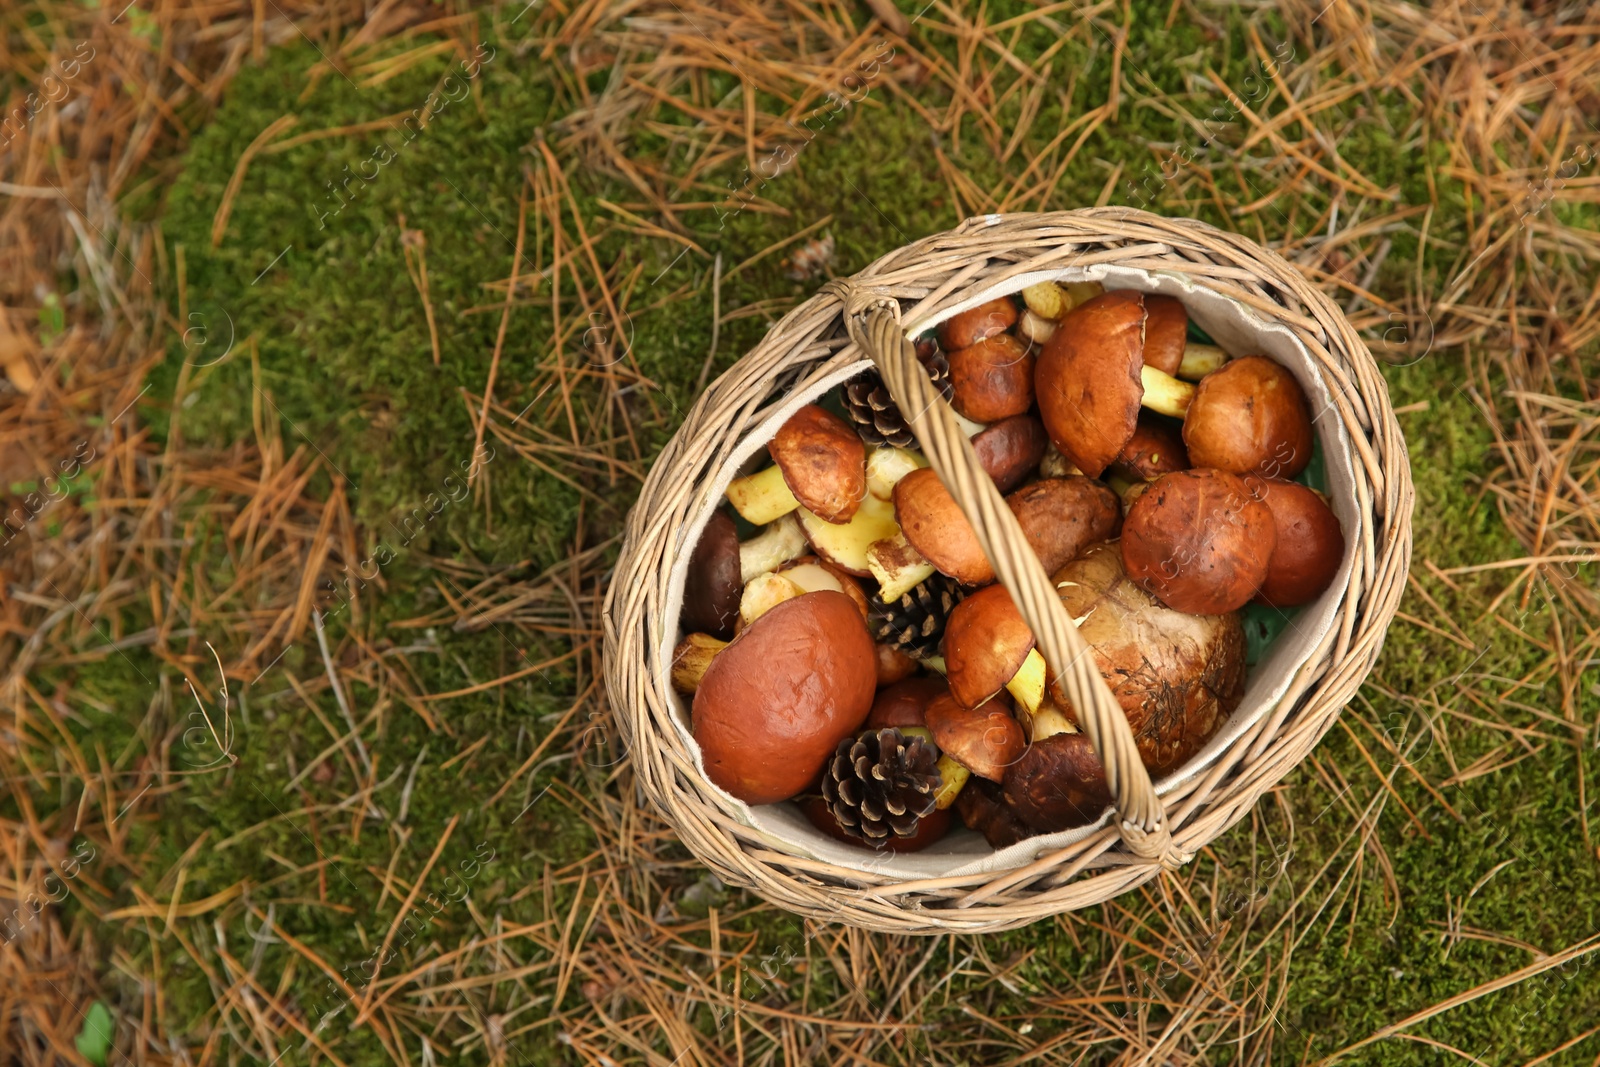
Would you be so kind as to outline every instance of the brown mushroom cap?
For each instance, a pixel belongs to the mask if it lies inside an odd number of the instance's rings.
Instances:
[[[1134,434],[1110,468],[1113,473],[1132,481],[1152,481],[1164,474],[1189,468],[1191,463],[1179,428],[1161,416],[1147,412],[1141,414]]]
[[[810,786],[841,740],[856,733],[872,707],[875,685],[874,645],[856,606],[846,594],[824,591],[805,594],[773,607],[745,629],[716,656],[702,678],[692,705],[691,722],[709,780],[735,797],[753,805],[788,799]]]
[[[1038,357],[1035,381],[1039,411],[1051,439],[1065,458],[1089,477],[1098,477],[1117,458],[1136,428],[1144,388],[1141,381],[1146,313],[1143,293],[1119,289],[1091,299],[1067,314]]]
[[[1018,339],[1007,333],[1000,333],[963,348],[949,352],[947,356],[953,393],[952,406],[962,415],[977,422],[988,423],[1026,413],[1033,406],[1035,359]]]
[[[906,475],[895,485],[894,498],[896,518],[906,539],[916,551],[941,572],[966,585],[983,585],[993,581],[995,577],[992,565],[985,555],[970,524],[933,469],[923,468]]]
[[[903,729],[926,727],[925,713],[928,706],[936,699],[949,694],[948,686],[942,677],[930,676],[906,679],[881,689],[877,694],[865,723],[865,729],[873,730],[891,727]]]
[[[1097,667],[1126,715],[1144,764],[1155,774],[1164,774],[1184,763],[1199,750],[1242,699],[1246,678],[1244,633],[1238,614],[1194,615],[1166,608],[1127,577],[1117,545],[1096,545],[1055,573],[1053,580],[1068,614],[1078,621],[1079,633],[1090,646]],[[1076,713],[1058,680],[1052,680],[1051,695],[1067,716],[1076,722]]]
[[[1149,485],[1128,510],[1121,534],[1121,553],[1128,576],[1173,609],[1199,615],[1221,614],[1239,609],[1255,595],[1265,577],[1277,536],[1271,510],[1238,475],[1205,468],[1169,473]]]
[[[1143,363],[1169,375],[1176,375],[1182,360],[1187,341],[1188,316],[1183,304],[1176,298],[1158,294],[1144,294],[1146,316]]]
[[[1273,516],[1276,530],[1276,546],[1270,558],[1266,577],[1258,593],[1258,599],[1271,606],[1286,607],[1304,604],[1316,599],[1333,581],[1343,560],[1345,541],[1339,521],[1322,497],[1314,491],[1298,483],[1270,480],[1265,482],[1264,499]]]
[[[1033,742],[1009,770],[1003,784],[1005,801],[1021,820],[1036,831],[1053,832],[1091,823],[1112,803],[1104,766],[1086,735],[1061,733]]]
[[[721,510],[713,513],[691,555],[687,571],[680,621],[685,632],[701,632],[725,639],[732,637],[739,614],[740,599],[744,586],[740,562],[740,547],[735,522]]]
[[[937,842],[947,833],[952,821],[950,810],[934,809],[921,818],[914,833],[908,837],[890,836],[878,842],[870,843],[849,833],[840,825],[826,801],[820,796],[806,796],[797,800],[802,812],[813,826],[833,839],[870,851],[885,851],[899,853],[919,851]]]
[[[943,643],[947,678],[952,696],[964,708],[977,708],[1003,689],[1020,668],[1035,644],[1034,636],[1015,605],[1009,592],[1002,586],[992,585],[967,596],[949,613]]]
[[[970,440],[982,466],[1002,493],[1008,492],[1039,466],[1048,445],[1048,439],[1042,423],[1033,415],[1019,415],[993,423]]]
[[[1035,831],[1025,825],[1006,801],[1002,787],[984,779],[974,778],[968,782],[955,799],[954,807],[967,827],[981,834],[991,847],[998,849],[1007,847],[1033,835]]]
[[[1185,418],[1183,435],[1192,464],[1241,474],[1252,473],[1289,480],[1302,472],[1311,460],[1313,442],[1311,418],[1305,393],[1293,375],[1282,365],[1264,356],[1247,356],[1233,360],[1201,379]]]
[[[1005,499],[1047,574],[1052,573],[1077,555],[1088,545],[1115,537],[1122,521],[1122,505],[1115,492],[1098,482],[1082,477],[1044,478],[1013,493]]]
[[[781,470],[785,484],[804,507],[826,521],[841,524],[852,518],[866,493],[866,452],[864,442],[843,419],[816,405],[807,405],[795,413],[780,429],[769,444],[769,452]]]
[[[1019,319],[1019,310],[1009,297],[1000,297],[958,314],[938,326],[939,343],[947,353],[962,349],[1008,330]]]
[[[941,753],[980,777],[1000,783],[1008,769],[1028,745],[1020,724],[1012,715],[991,705],[972,710],[964,709],[950,694],[943,694],[928,704],[925,711],[926,725]]]
[[[875,645],[876,661],[876,683],[880,688],[890,686],[907,678],[915,673],[919,667],[918,662],[899,648],[879,642]]]

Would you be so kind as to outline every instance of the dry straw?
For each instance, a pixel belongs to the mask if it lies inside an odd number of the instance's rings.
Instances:
[[[632,514],[607,606],[605,675],[613,708],[629,744],[638,785],[673,825],[688,848],[726,881],[748,887],[779,906],[814,917],[892,932],[992,931],[1095,904],[1140,885],[1193,854],[1248,813],[1255,801],[1306,756],[1371,669],[1407,581],[1413,492],[1404,444],[1376,363],[1341,311],[1288,263],[1248,240],[1199,223],[1117,208],[982,218],[904,247],[809,299],[705,392],[653,469]],[[1086,731],[1106,762],[1119,816],[1110,826],[1018,869],[907,882],[784,853],[729,814],[721,794],[696,772],[694,756],[673,723],[677,705],[650,664],[666,638],[670,573],[686,528],[717,490],[713,476],[776,398],[871,356],[898,397],[919,386],[897,317],[930,319],[968,294],[1028,273],[1099,264],[1181,275],[1292,331],[1315,360],[1354,447],[1354,496],[1365,519],[1356,533],[1357,552],[1335,623],[1298,671],[1275,711],[1248,729],[1207,771],[1157,799],[1114,702],[1093,670],[1063,679],[1085,716]],[[1075,662],[1080,640],[1010,518],[953,422],[930,393],[909,398],[919,442],[978,530],[997,571],[1040,636],[1041,649],[1053,665]]]

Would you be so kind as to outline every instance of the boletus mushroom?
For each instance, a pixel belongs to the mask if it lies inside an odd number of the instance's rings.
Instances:
[[[744,629],[712,661],[700,681],[691,709],[692,734],[699,745],[707,775],[714,784],[746,803],[761,805],[791,798],[812,784],[841,740],[856,733],[871,709],[875,690],[875,647],[856,603],[843,593],[819,590],[779,603]]]
[[[1074,557],[1087,545],[1115,537],[1122,520],[1122,508],[1116,493],[1099,483],[1083,477],[1041,479],[1009,495],[1006,502],[1046,572],[1051,573]]]
[[[784,516],[766,526],[759,534],[744,543],[739,542],[733,520],[723,512],[714,512],[689,560],[680,619],[684,629],[726,639],[732,636],[739,618],[742,597],[747,584],[800,555],[807,545],[799,523],[791,516]]]
[[[1109,469],[1110,473],[1132,482],[1153,481],[1165,474],[1190,468],[1191,464],[1182,436],[1181,429],[1162,417],[1141,412],[1133,435]]]
[[[1241,474],[1252,473],[1271,478],[1291,479],[1303,471],[1311,459],[1313,441],[1311,417],[1306,397],[1296,378],[1282,365],[1264,356],[1248,356],[1234,360],[1201,380],[1184,419],[1183,436],[1192,464]]]
[[[725,495],[743,518],[757,525],[764,525],[801,506],[828,523],[849,523],[866,494],[866,454],[864,442],[842,418],[814,404],[800,408],[779,430],[767,447],[775,466],[732,482]]]
[[[1015,303],[1008,297],[999,297],[957,314],[939,325],[937,331],[940,345],[947,354],[972,346],[991,337],[1005,333],[1017,322],[1019,313]]]
[[[1130,507],[1122,527],[1121,555],[1129,577],[1172,609],[1198,615],[1216,615],[1234,611],[1255,596],[1265,578],[1277,536],[1272,512],[1244,480],[1233,474],[1205,467],[1164,475],[1142,492]]]
[[[1024,824],[1006,800],[1002,787],[983,779],[974,779],[961,791],[954,804],[955,809],[966,826],[982,835],[990,846],[997,849],[1008,847],[1038,832]]]
[[[1010,713],[991,702],[978,709],[964,709],[951,694],[941,694],[929,703],[925,710],[925,722],[939,751],[971,773],[995,782],[1002,781],[1008,768],[1016,761],[1028,744],[1021,727]]]
[[[953,698],[963,708],[976,709],[1005,689],[1011,693],[1029,714],[1040,706],[1046,673],[1043,657],[1035,650],[1036,639],[1005,587],[993,584],[967,596],[949,613],[943,643],[946,676]]]
[[[1097,668],[1127,717],[1145,766],[1158,776],[1176,768],[1197,753],[1243,696],[1246,674],[1244,630],[1237,614],[1195,615],[1167,608],[1132,581],[1125,571],[1117,545],[1098,544],[1056,572],[1053,578],[1062,601],[1091,650]],[[1051,680],[1051,697],[1075,723],[1077,716],[1058,679]]]
[[[671,682],[676,691],[687,695],[695,693],[705,673],[717,653],[727,646],[728,642],[704,633],[690,633],[675,647],[671,670]]]
[[[1000,333],[947,354],[953,392],[952,405],[959,414],[978,423],[991,423],[1028,412],[1033,405],[1035,359],[1018,339],[1007,333]]]
[[[1257,597],[1261,602],[1279,608],[1301,605],[1316,599],[1332,582],[1343,560],[1345,541],[1339,521],[1320,494],[1301,484],[1268,479],[1264,484],[1264,499],[1273,516],[1276,532],[1276,543]]]
[[[991,563],[984,554],[975,533],[958,505],[932,469],[924,468],[910,473],[900,480],[894,491],[895,516],[908,545],[941,572],[966,585],[984,585],[993,581],[995,576]]]
[[[1038,468],[1048,446],[1048,438],[1040,421],[1034,415],[1022,414],[995,422],[970,440],[980,463],[1002,493],[1007,493]]]
[[[1053,832],[1087,824],[1094,821],[1112,802],[1103,764],[1086,734],[1061,732],[1035,739],[1010,768],[1003,784],[1003,801],[1030,833]]]

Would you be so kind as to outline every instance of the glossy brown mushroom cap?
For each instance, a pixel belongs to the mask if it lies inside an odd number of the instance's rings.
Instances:
[[[1020,313],[1010,297],[1000,297],[963,312],[947,320],[938,327],[939,343],[946,353],[957,351],[1009,330],[1017,322]]]
[[[1033,835],[1037,832],[1025,825],[1006,801],[1004,792],[1001,786],[980,778],[972,778],[955,798],[954,809],[967,827],[981,834],[991,847],[998,849],[1007,847]]]
[[[1187,341],[1188,315],[1182,303],[1174,297],[1157,294],[1145,294],[1144,299],[1146,312],[1145,339],[1143,354],[1144,363],[1168,375],[1176,375],[1182,360]]]
[[[1019,723],[1009,712],[996,708],[993,702],[975,710],[964,709],[950,694],[943,694],[929,703],[925,713],[926,725],[941,753],[980,777],[997,782],[1002,781],[1008,768],[1020,757],[1028,742]]]
[[[874,730],[890,727],[902,729],[926,727],[925,711],[933,701],[948,694],[948,685],[942,677],[931,676],[906,679],[881,689],[877,694],[865,723],[865,729]]]
[[[944,837],[953,821],[950,810],[934,809],[922,817],[914,833],[908,837],[890,836],[878,842],[869,843],[851,834],[840,825],[826,801],[820,796],[805,796],[797,800],[802,812],[814,827],[837,841],[870,851],[901,853],[914,852],[928,847]]]
[[[1316,599],[1333,581],[1342,563],[1345,547],[1343,531],[1337,518],[1319,494],[1301,484],[1279,481],[1266,481],[1264,495],[1266,503],[1273,515],[1277,536],[1265,579],[1258,593],[1261,602],[1277,607],[1302,605]]]
[[[975,533],[957,504],[932,469],[926,468],[911,472],[897,483],[893,493],[896,518],[906,539],[916,551],[941,572],[966,585],[983,585],[993,581],[995,577],[992,565],[984,554]]]
[[[1112,802],[1103,764],[1085,734],[1060,733],[1032,743],[1007,773],[1003,785],[1006,802],[1021,820],[1037,832],[1053,832],[1092,823]]]
[[[947,354],[953,392],[952,405],[958,413],[976,422],[989,423],[1027,413],[1033,406],[1035,359],[1016,337],[1002,333]]]
[[[1038,468],[1049,442],[1042,423],[1034,415],[1019,415],[993,423],[971,439],[980,463],[1002,493],[1008,492]]]
[[[727,514],[719,510],[713,513],[690,557],[686,576],[680,621],[685,632],[701,632],[725,639],[732,637],[739,614],[740,599],[744,586],[741,569],[739,541],[735,524]]]
[[[1082,477],[1044,478],[1015,492],[1005,499],[1046,572],[1050,574],[1073,558],[1089,545],[1115,537],[1122,522],[1122,506],[1117,494],[1101,483]]]
[[[824,591],[805,594],[773,607],[745,629],[716,656],[702,678],[692,705],[691,722],[709,780],[735,797],[753,805],[788,799],[809,787],[841,740],[856,733],[872,707],[875,685],[874,646],[855,604],[843,593]]]
[[[1164,474],[1186,469],[1192,465],[1179,427],[1160,416],[1146,412],[1140,416],[1135,432],[1117,459],[1111,466],[1111,472],[1132,481],[1152,481]]]
[[[1241,474],[1253,473],[1272,478],[1293,479],[1310,463],[1313,445],[1312,426],[1307,398],[1298,382],[1284,366],[1264,356],[1248,356],[1233,360],[1201,379],[1184,421],[1183,435],[1192,464]]]
[[[866,452],[864,442],[843,419],[816,405],[807,405],[795,413],[777,433],[769,444],[769,452],[781,470],[785,484],[804,507],[826,521],[838,524],[846,523],[852,518],[866,493]]]
[[[899,648],[879,642],[875,645],[876,661],[876,683],[881,688],[895,684],[915,674],[919,667],[918,662]]]
[[[1016,673],[1035,644],[1035,638],[1004,586],[992,585],[967,596],[950,612],[943,641],[947,680],[953,697],[964,708],[976,708],[997,694]]]
[[[1118,545],[1096,545],[1052,576],[1067,613],[1078,621],[1079,633],[1090,646],[1095,664],[1126,716],[1145,766],[1158,776],[1178,767],[1198,752],[1242,699],[1246,678],[1245,641],[1239,615],[1193,615],[1167,608],[1126,577]],[[1068,717],[1076,722],[1076,712],[1058,680],[1052,680],[1051,695]]]
[[[1144,390],[1141,379],[1144,324],[1146,315],[1142,293],[1120,289],[1093,298],[1067,314],[1038,357],[1035,380],[1037,402],[1047,432],[1061,454],[1087,476],[1097,478],[1116,459],[1135,430]]]
[[[1271,510],[1239,476],[1205,467],[1166,475],[1149,485],[1128,510],[1121,534],[1121,554],[1128,576],[1169,607],[1196,615],[1216,615],[1234,611],[1253,598],[1264,580],[1277,536]]]

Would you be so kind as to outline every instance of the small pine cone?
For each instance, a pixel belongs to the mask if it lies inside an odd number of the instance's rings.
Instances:
[[[936,572],[903,595],[894,604],[886,604],[874,596],[869,606],[877,621],[878,639],[914,658],[937,656],[950,612],[963,597],[965,592],[956,580]]]
[[[915,834],[922,818],[935,809],[935,795],[940,785],[936,751],[931,741],[919,736],[907,738],[896,728],[886,728],[843,740],[825,771],[822,783],[822,794],[836,820],[846,832],[869,843],[880,843],[892,836],[909,837]]]
[[[871,445],[887,444],[899,448],[915,448],[917,443],[911,430],[893,401],[880,375],[875,371],[869,371],[844,385],[844,404],[848,417],[857,425],[860,435]],[[952,398],[953,392],[948,361],[933,341],[917,341],[917,357],[946,401]]]

